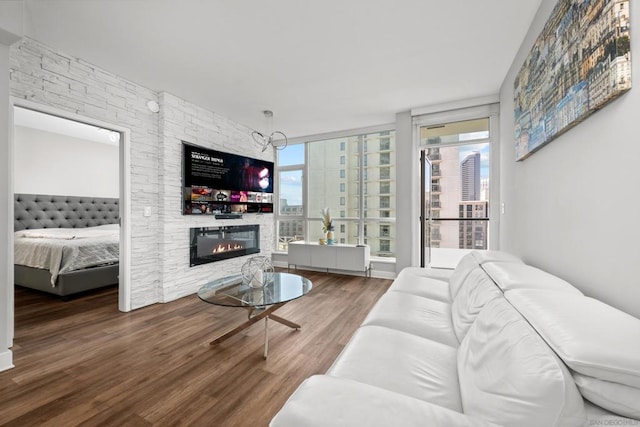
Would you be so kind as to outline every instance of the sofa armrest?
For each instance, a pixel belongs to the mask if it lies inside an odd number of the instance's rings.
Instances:
[[[416,426],[422,427],[426,425],[463,427],[470,426],[491,426],[495,425],[424,401],[380,388],[350,380],[322,375],[317,375],[309,378],[303,382],[271,421],[270,427],[290,427],[349,426],[364,425],[370,427],[386,427],[394,425],[406,427]]]

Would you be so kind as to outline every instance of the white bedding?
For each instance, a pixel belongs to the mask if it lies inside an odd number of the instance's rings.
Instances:
[[[68,229],[44,229],[22,230],[14,233],[15,240],[14,259],[15,264],[44,269],[48,270],[51,274],[51,282],[54,287],[59,275],[66,272],[118,262],[119,258],[119,224],[111,224],[93,227]]]

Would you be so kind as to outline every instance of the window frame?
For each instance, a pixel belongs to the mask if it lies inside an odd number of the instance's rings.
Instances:
[[[274,201],[275,230],[274,235],[274,253],[283,252],[279,249],[280,231],[280,225],[281,221],[286,220],[302,221],[304,238],[306,239],[308,235],[308,228],[305,220],[307,205],[306,199],[307,195],[306,186],[306,164],[308,160],[307,148],[305,145],[303,164],[295,164],[283,166],[279,166],[279,155],[280,151],[276,149],[276,157],[275,155],[276,164],[275,168],[277,177],[275,185],[276,193],[277,197]],[[300,170],[302,181],[302,206],[301,215],[282,215],[281,211],[280,196],[281,192],[280,186],[281,172],[294,172]]]
[[[304,234],[305,240],[309,239],[311,227],[321,222],[320,213],[310,213],[308,196],[309,188],[309,171],[310,153],[309,144],[320,141],[357,136],[359,145],[358,166],[358,207],[359,217],[353,218],[334,214],[341,223],[357,223],[357,244],[367,244],[365,233],[366,223],[385,223],[391,225],[396,224],[396,217],[379,216],[373,217],[366,215],[365,196],[365,184],[367,177],[365,162],[366,135],[381,133],[380,137],[387,137],[396,131],[394,122],[382,125],[328,133],[289,139],[289,145],[300,144],[305,144],[304,164],[298,165],[279,166],[277,155],[276,158],[276,169],[278,173],[278,181],[276,187],[275,213],[276,227],[274,239],[276,244],[274,253],[287,253],[278,249],[279,231],[280,221],[284,219],[301,219],[304,224]],[[279,179],[281,171],[292,171],[302,169],[303,193],[302,197],[303,201],[302,216],[280,215],[280,184]],[[389,163],[379,166],[391,168],[395,166],[393,162],[395,156],[390,156],[391,146],[388,150],[383,151],[389,155]],[[386,214],[397,209],[397,199],[393,197],[393,203],[389,203]],[[396,257],[382,257],[372,256],[372,259],[379,259],[392,262]],[[397,232],[395,236],[389,236],[388,240],[397,239]],[[346,158],[344,163],[339,162],[339,166],[347,166]],[[392,173],[387,180],[397,180],[397,176],[392,178]],[[339,174],[346,174],[346,170],[341,168]]]
[[[478,102],[469,103],[465,105],[449,104],[419,108],[411,111],[411,116],[413,132],[413,147],[418,151],[425,149],[435,149],[443,147],[481,143],[488,143],[490,148],[490,183],[493,188],[500,188],[500,172],[499,168],[500,162],[500,105],[497,99],[478,99]],[[436,126],[444,124],[485,118],[489,118],[489,134],[488,138],[471,139],[452,143],[428,144],[421,144],[420,128],[424,126]],[[491,230],[488,234],[488,249],[499,247],[500,235],[500,198],[499,191],[491,191],[490,194],[488,215],[491,219]],[[413,203],[411,207],[411,212],[418,217],[420,216],[420,205]],[[420,246],[421,242],[414,242],[416,248]]]

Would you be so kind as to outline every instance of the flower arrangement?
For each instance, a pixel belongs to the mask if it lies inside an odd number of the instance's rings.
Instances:
[[[323,226],[323,232],[327,232],[332,231],[334,230],[334,226],[333,226],[329,208],[324,208],[323,210],[322,208]]]

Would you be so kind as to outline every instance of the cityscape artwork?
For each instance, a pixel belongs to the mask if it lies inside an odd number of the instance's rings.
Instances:
[[[522,160],[614,99],[631,88],[631,71],[629,17],[629,0],[559,0],[517,76],[514,84],[515,90],[514,100],[516,161]]]

